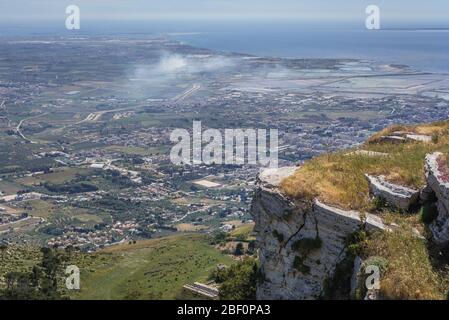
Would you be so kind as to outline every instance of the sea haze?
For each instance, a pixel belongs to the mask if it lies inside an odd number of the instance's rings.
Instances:
[[[217,31],[193,33],[174,36],[179,40],[192,45],[217,50],[252,54],[256,55],[298,58],[349,58],[366,59],[395,64],[404,64],[423,71],[438,72],[445,73],[449,72],[449,29],[426,28],[420,29],[408,29],[400,28],[370,31],[362,27],[333,28],[296,25],[270,26],[261,25],[247,28],[236,28],[230,26],[228,31]]]
[[[418,70],[442,73],[449,73],[449,29],[446,25],[429,23],[421,27],[412,27],[405,25],[395,26],[385,25],[382,30],[371,31],[366,29],[362,20],[359,24],[344,25],[340,23],[335,25],[309,24],[289,22],[211,22],[175,22],[171,21],[161,22],[111,22],[93,23],[88,21],[82,23],[81,31],[67,31],[63,23],[33,26],[8,26],[0,25],[0,37],[23,36],[72,36],[76,35],[97,36],[144,37],[150,35],[164,35],[191,45],[220,51],[252,54],[260,56],[268,56],[298,58],[348,58],[365,59],[387,63],[407,65]]]

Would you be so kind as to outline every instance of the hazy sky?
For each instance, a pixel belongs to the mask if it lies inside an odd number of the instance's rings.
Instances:
[[[0,23],[24,23],[32,21],[52,21],[65,20],[65,9],[67,5],[74,4],[80,6],[82,19],[91,21],[118,20],[128,21],[145,20],[191,20],[195,21],[206,20],[286,20],[323,22],[344,21],[357,21],[365,17],[365,7],[370,4],[377,4],[381,9],[381,17],[384,21],[391,22],[406,23],[413,27],[413,23],[431,22],[449,25],[449,0],[315,0],[67,0],[0,0]]]

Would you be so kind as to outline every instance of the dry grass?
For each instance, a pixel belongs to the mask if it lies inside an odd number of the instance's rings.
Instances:
[[[373,142],[379,139],[380,137],[392,134],[392,133],[402,131],[407,132],[424,135],[443,134],[446,129],[447,131],[449,127],[447,121],[440,121],[429,124],[413,125],[394,125],[386,128],[375,134],[367,140],[369,142]]]
[[[282,188],[285,193],[294,198],[317,198],[329,204],[338,206],[347,209],[368,209],[371,205],[368,193],[368,184],[364,176],[365,173],[376,175],[385,175],[389,181],[415,188],[420,188],[425,184],[424,167],[424,161],[426,154],[436,151],[449,151],[449,122],[440,122],[432,125],[424,125],[412,127],[396,126],[384,130],[379,134],[372,136],[375,138],[388,133],[401,130],[412,131],[417,133],[430,132],[438,135],[438,142],[427,143],[417,142],[412,142],[400,144],[384,143],[372,143],[373,138],[359,149],[388,153],[388,157],[376,157],[358,154],[348,154],[348,151],[329,154],[319,156],[307,162],[292,175],[283,181]]]
[[[368,182],[363,174],[384,175],[389,181],[411,187],[419,188],[425,185],[424,160],[426,155],[437,150],[449,155],[449,122],[445,121],[427,125],[411,126],[394,126],[386,129],[370,138],[360,149],[389,154],[384,157],[375,157],[363,154],[353,154],[352,150],[319,156],[307,162],[292,175],[283,181],[281,186],[284,192],[295,199],[308,199],[317,198],[326,203],[346,209],[374,211],[373,205],[369,195]],[[430,258],[426,241],[419,238],[412,232],[412,226],[424,234],[424,227],[417,215],[407,215],[384,211],[378,213],[386,223],[395,223],[401,226],[392,232],[378,233],[374,234],[361,245],[363,257],[379,256],[388,260],[388,266],[381,280],[381,295],[386,299],[444,299],[449,285],[449,275],[434,270]],[[403,131],[432,136],[432,143],[412,142],[396,144],[389,142],[379,142],[380,137],[398,131]],[[449,156],[443,159],[449,164]]]
[[[393,232],[382,233],[373,235],[365,244],[364,251],[367,257],[372,256],[379,256],[385,258],[388,262],[387,269],[381,278],[381,296],[386,299],[412,299],[429,300],[444,299],[447,288],[447,280],[444,280],[443,276],[433,270],[426,245],[426,241],[416,237],[408,227],[403,226]]]
[[[440,179],[442,179],[447,182],[449,181],[449,153],[444,153],[437,159],[438,163],[439,169],[442,175],[441,174]]]
[[[182,224],[178,224],[174,227],[176,227],[177,231],[184,232],[194,232],[203,230],[208,228],[207,226],[203,225],[195,225],[188,223],[180,223]]]

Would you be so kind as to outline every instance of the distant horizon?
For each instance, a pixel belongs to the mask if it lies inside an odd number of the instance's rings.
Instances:
[[[118,22],[129,23],[215,23],[238,22],[255,23],[268,22],[327,24],[343,23],[348,24],[363,23],[367,15],[365,10],[368,5],[376,5],[380,7],[381,23],[385,26],[405,25],[410,28],[418,28],[425,25],[433,25],[442,28],[449,28],[449,2],[445,0],[434,0],[426,2],[418,1],[392,0],[347,0],[338,2],[331,0],[306,1],[302,0],[266,0],[262,1],[252,0],[193,0],[189,1],[181,0],[154,0],[150,2],[139,0],[130,0],[126,1],[114,0],[105,1],[99,0],[40,0],[39,2],[31,0],[2,0],[0,4],[0,26],[9,26],[18,24],[51,24],[64,22],[66,15],[65,10],[67,6],[75,4],[81,9],[81,21],[85,23],[114,23]]]
[[[216,20],[212,21],[206,20],[186,20],[182,21],[178,20],[96,20],[84,19],[81,23],[81,29],[68,31],[74,33],[85,33],[101,31],[101,32],[108,31],[111,35],[140,30],[148,31],[148,28],[155,28],[157,33],[183,32],[224,32],[238,28],[256,28],[262,31],[265,29],[279,29],[291,27],[298,28],[303,27],[312,30],[366,30],[364,20],[356,21],[337,21],[319,22],[315,21],[279,20],[270,19],[264,20]],[[36,21],[27,21],[26,23],[7,21],[0,21],[0,35],[4,29],[30,29],[31,33],[48,32],[68,32],[65,27],[65,19],[60,20]],[[382,31],[409,30],[414,31],[449,30],[449,22],[424,22],[415,24],[383,21],[380,28]]]

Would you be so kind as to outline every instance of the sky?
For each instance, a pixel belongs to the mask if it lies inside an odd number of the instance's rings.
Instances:
[[[445,27],[449,27],[449,0],[295,0],[0,0],[0,24],[12,24],[65,21],[66,16],[65,9],[68,5],[77,4],[81,11],[81,18],[87,21],[211,21],[233,21],[270,20],[327,23],[338,22],[355,22],[366,17],[365,10],[366,6],[372,4],[378,5],[381,10],[381,17],[384,22],[402,23],[412,27],[416,24],[425,23],[432,23]]]

